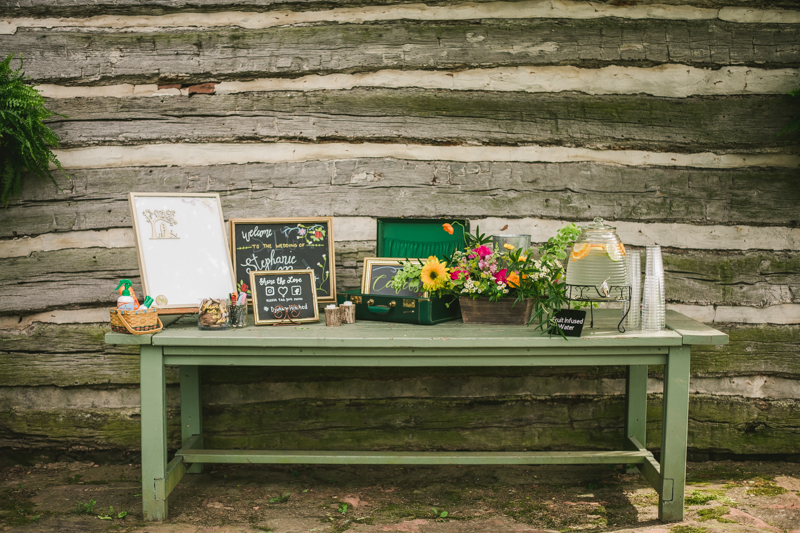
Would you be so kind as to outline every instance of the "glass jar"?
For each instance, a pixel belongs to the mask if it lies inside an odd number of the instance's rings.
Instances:
[[[614,227],[605,224],[602,218],[595,218],[593,222],[581,228],[581,232],[571,252],[566,271],[566,283],[572,285],[600,286],[604,281],[610,286],[623,286],[628,284],[627,278],[626,253],[624,245],[620,241]]]
[[[496,252],[503,254],[518,248],[525,250],[529,249],[531,245],[531,234],[502,234],[492,236],[493,245]]]
[[[225,299],[219,299],[208,298],[201,300],[198,312],[198,329],[203,330],[226,330],[229,326],[229,312],[228,301]]]

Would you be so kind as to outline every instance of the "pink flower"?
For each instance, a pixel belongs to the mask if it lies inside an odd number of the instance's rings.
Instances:
[[[461,274],[464,272],[460,270],[455,270],[451,272],[451,280],[455,280],[459,279],[460,274]]]
[[[481,245],[473,250],[478,256],[482,258],[492,254],[492,250],[488,247],[484,245]]]
[[[504,268],[496,273],[494,276],[495,282],[499,284],[500,283],[504,283],[506,282],[507,274],[507,269]]]

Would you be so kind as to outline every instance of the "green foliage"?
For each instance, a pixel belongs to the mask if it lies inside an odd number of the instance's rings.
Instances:
[[[345,503],[340,503],[338,509],[339,512],[344,515],[345,514],[347,513],[348,509],[348,505]]]
[[[85,504],[81,502],[77,502],[75,508],[75,514],[92,514],[94,511],[94,507],[97,502],[91,498],[88,503]]]
[[[796,116],[791,118],[789,122],[778,134],[777,136],[788,135],[796,139],[800,139],[800,116]],[[795,99],[800,99],[800,88],[799,88],[786,93],[790,96]]]
[[[449,514],[447,511],[443,510],[440,511],[435,508],[431,508],[437,521],[443,521]]]
[[[122,511],[115,514],[114,506],[109,506],[109,509],[107,513],[100,511],[97,517],[102,520],[106,520],[123,519],[128,515],[127,511]]]
[[[269,503],[284,503],[289,500],[290,496],[290,492],[287,492],[282,495],[277,496],[269,499]]]
[[[423,264],[419,258],[416,262],[409,260],[403,264],[403,268],[396,272],[389,284],[393,288],[397,291],[407,288],[415,292],[420,292],[422,283],[420,277]]]
[[[49,178],[58,187],[49,167],[51,163],[63,171],[60,163],[51,150],[58,145],[59,140],[56,134],[42,122],[55,114],[45,108],[45,100],[37,90],[25,83],[21,56],[19,69],[15,70],[10,66],[15,54],[10,54],[0,64],[0,204],[7,206],[10,199],[20,193],[23,169],[36,173],[42,179]]]

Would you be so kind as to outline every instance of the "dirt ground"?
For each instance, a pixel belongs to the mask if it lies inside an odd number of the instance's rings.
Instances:
[[[245,533],[258,532],[289,533],[362,533],[395,532],[418,533],[525,533],[566,531],[676,533],[755,532],[800,533],[800,463],[721,462],[689,463],[686,518],[681,524],[661,524],[657,519],[657,496],[639,473],[627,474],[622,466],[444,466],[440,467],[208,465],[202,474],[187,474],[169,498],[169,519],[160,523],[142,522],[141,505],[140,464],[97,464],[82,462],[43,463],[32,467],[12,466],[0,468],[0,531],[31,532]]]

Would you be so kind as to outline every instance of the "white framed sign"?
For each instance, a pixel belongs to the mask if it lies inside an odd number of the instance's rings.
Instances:
[[[227,299],[236,286],[229,251],[219,195],[215,193],[140,193],[130,192],[129,197],[143,290],[154,299],[157,307],[165,311],[181,309],[198,308],[200,300],[207,297]]]

